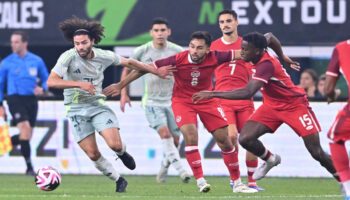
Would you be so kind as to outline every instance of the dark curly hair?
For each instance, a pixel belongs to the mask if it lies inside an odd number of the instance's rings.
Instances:
[[[64,21],[59,24],[59,27],[63,34],[65,39],[70,42],[73,42],[73,37],[77,35],[88,35],[90,39],[94,39],[94,44],[98,44],[104,36],[103,31],[104,33],[104,28],[99,21],[88,21],[84,19],[81,19],[75,16],[73,16],[73,17]]]

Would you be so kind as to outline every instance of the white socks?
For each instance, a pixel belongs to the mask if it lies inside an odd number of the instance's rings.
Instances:
[[[119,179],[120,175],[114,168],[111,163],[107,160],[101,155],[101,156],[97,161],[93,161],[94,163],[96,168],[100,171],[106,176],[110,178],[111,180],[116,181]]]
[[[168,138],[162,139],[163,149],[166,159],[170,162],[173,167],[178,171],[180,175],[182,175],[186,173],[186,171],[183,167],[181,163],[179,152],[174,143],[174,139],[171,137],[172,138]]]
[[[342,183],[345,190],[346,196],[350,196],[350,180],[347,181]]]
[[[123,155],[126,150],[126,146],[124,142],[122,142],[122,150],[121,151],[117,151],[116,154],[119,156]]]

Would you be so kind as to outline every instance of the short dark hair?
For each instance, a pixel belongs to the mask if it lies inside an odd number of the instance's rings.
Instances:
[[[232,15],[232,16],[236,21],[237,19],[237,14],[234,10],[226,9],[222,11],[218,14],[217,20],[219,21],[219,17],[224,14],[228,14]]]
[[[59,27],[63,34],[66,40],[70,42],[73,42],[73,37],[77,35],[88,35],[89,39],[94,39],[95,44],[97,44],[101,41],[104,36],[103,31],[104,33],[104,28],[99,21],[88,21],[84,19],[81,19],[75,16],[73,16],[73,17],[64,21],[59,24]]]
[[[165,24],[168,28],[169,25],[168,20],[166,18],[162,17],[157,17],[153,19],[152,22],[152,27],[151,27],[152,29],[153,25],[158,24]]]
[[[249,43],[254,45],[257,49],[263,50],[267,49],[267,41],[264,35],[258,32],[251,32],[243,36],[243,40]]]
[[[21,37],[21,41],[24,42],[28,42],[29,40],[29,36],[26,32],[22,31],[15,31],[10,35],[20,35]]]
[[[204,31],[196,31],[194,32],[193,32],[190,39],[192,40],[195,39],[204,39],[207,46],[210,47],[212,40],[212,36],[208,33],[210,32]]]

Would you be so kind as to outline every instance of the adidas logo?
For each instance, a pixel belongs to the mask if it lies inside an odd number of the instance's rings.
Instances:
[[[152,63],[153,62],[152,58],[147,58],[149,59],[146,59],[145,63]]]
[[[112,124],[114,122],[110,119],[109,119],[106,124]]]
[[[77,70],[73,71],[73,73],[81,73],[80,69],[78,68]]]

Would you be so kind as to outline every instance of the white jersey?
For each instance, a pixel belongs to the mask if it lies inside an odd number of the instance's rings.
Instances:
[[[172,76],[170,80],[160,78],[157,76],[150,73],[145,74],[145,91],[143,97],[143,104],[150,106],[170,106],[171,104],[172,91],[174,83],[174,79]],[[163,49],[158,49],[154,48],[153,42],[151,41],[143,45],[142,45],[135,49],[131,58],[135,59],[144,63],[150,64],[157,60],[169,57],[183,51],[183,48],[171,42],[167,41],[167,46]]]
[[[106,68],[112,65],[121,65],[121,57],[113,52],[108,50],[105,50],[93,47],[92,50],[95,56],[91,59],[85,59],[81,57],[78,53],[75,48],[68,50],[61,55],[58,60],[52,71],[57,74],[65,80],[78,81],[83,81],[90,82],[96,87],[95,94],[96,95],[92,95],[88,92],[77,88],[72,88],[64,89],[64,104],[83,104],[95,102],[97,100],[106,98],[106,96],[102,94],[102,84],[104,77],[103,73]]]

